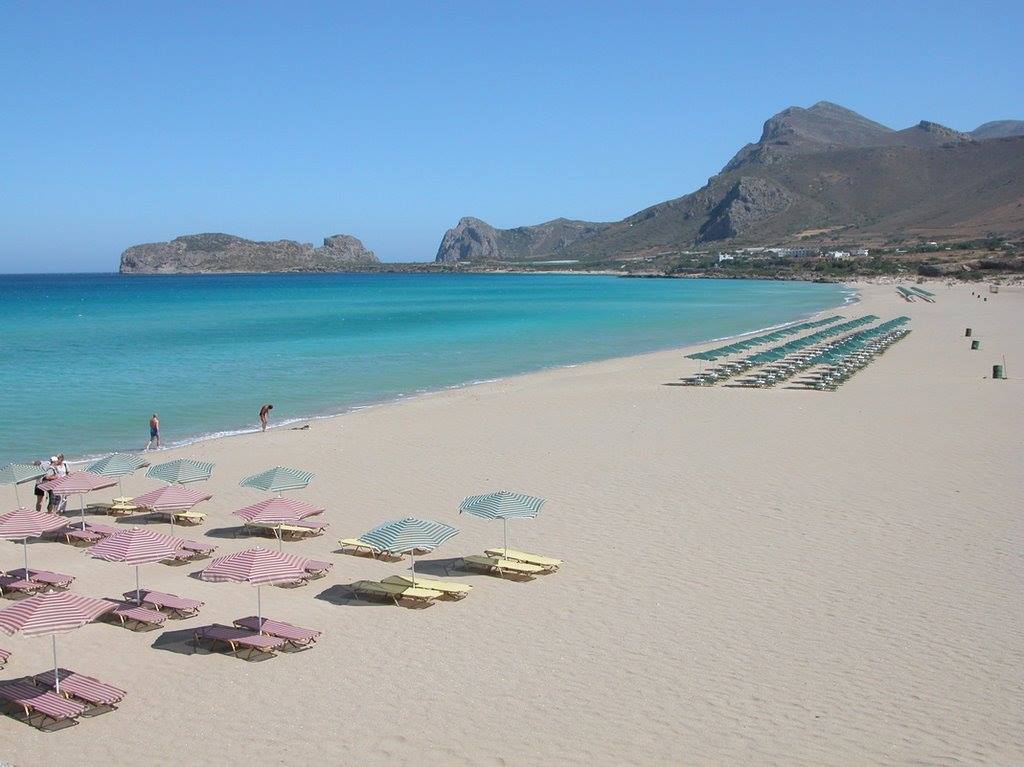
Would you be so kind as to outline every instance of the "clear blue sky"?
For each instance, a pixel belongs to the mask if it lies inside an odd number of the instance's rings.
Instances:
[[[386,260],[431,260],[443,231],[464,215],[476,215],[504,228],[563,216],[608,221],[699,187],[744,143],[757,139],[763,120],[787,106],[831,99],[895,128],[930,119],[963,130],[997,118],[1024,118],[1020,41],[1024,3],[776,3],[756,9],[745,3],[455,3],[399,2],[158,3],[134,2],[7,2],[0,11],[0,272],[113,270],[124,246],[216,230],[259,239],[288,238],[316,242],[329,233],[353,233]]]

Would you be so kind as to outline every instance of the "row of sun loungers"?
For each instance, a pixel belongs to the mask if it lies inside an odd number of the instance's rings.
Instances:
[[[32,677],[0,683],[0,703],[20,713],[27,722],[41,728],[58,724],[72,722],[91,708],[101,707],[114,708],[125,698],[126,692],[96,679],[61,667]],[[59,674],[60,694],[56,694],[56,682]]]
[[[56,590],[61,590],[69,588],[75,580],[73,576],[49,571],[19,568],[0,575],[0,595],[7,593],[23,595],[30,595],[41,591]]]
[[[287,649],[300,650],[313,645],[321,635],[320,631],[302,628],[285,622],[248,616],[234,621],[232,626],[213,624],[197,628],[194,633],[194,641],[197,645],[207,641],[212,647],[223,646],[238,657],[249,660],[259,656],[271,655],[279,650]]]
[[[287,524],[276,525],[255,523],[246,523],[244,527],[251,534],[268,535],[274,537],[280,536],[285,539],[298,539],[323,535],[329,525],[325,522],[309,520],[302,520]]]
[[[841,315],[835,315],[816,321],[810,321],[787,326],[768,333],[744,339],[716,348],[687,355],[690,359],[714,360],[744,351],[753,347],[773,342],[787,336],[827,325],[843,319]]]

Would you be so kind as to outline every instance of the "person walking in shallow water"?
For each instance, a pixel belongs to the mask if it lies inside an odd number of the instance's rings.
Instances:
[[[264,404],[259,411],[259,416],[261,424],[261,431],[265,432],[267,428],[269,413],[273,408],[273,404]]]
[[[158,413],[154,413],[149,421],[150,435],[150,439],[145,450],[152,449],[155,440],[155,445],[158,449],[160,446],[160,425]]]

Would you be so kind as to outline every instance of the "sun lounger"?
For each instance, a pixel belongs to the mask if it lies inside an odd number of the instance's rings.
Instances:
[[[317,579],[325,576],[333,567],[333,563],[324,561],[314,560],[309,560],[306,565],[306,571],[311,579]]]
[[[175,617],[186,618],[198,614],[204,602],[161,592],[148,590],[140,591],[142,604],[153,609],[166,611]],[[136,597],[136,590],[124,592],[125,599],[134,602]]]
[[[263,654],[272,654],[286,644],[286,640],[281,638],[253,632],[247,629],[217,624],[200,627],[195,630],[194,638],[197,643],[204,640],[209,642],[213,645],[222,644],[230,648],[230,652],[234,653],[240,657],[248,660],[258,653]]]
[[[207,558],[217,549],[216,545],[203,543],[186,539],[181,539],[181,545],[178,551],[164,562],[180,562],[195,561]]]
[[[6,593],[28,594],[32,594],[44,589],[45,584],[35,582],[9,576],[0,576],[0,597]]]
[[[163,625],[167,618],[163,613],[146,607],[142,607],[131,603],[125,603],[114,600],[107,600],[113,607],[107,615],[118,619],[122,626],[133,630],[158,628]]]
[[[194,526],[201,524],[206,518],[206,513],[191,510],[185,511],[156,511],[155,513],[168,518],[172,518],[175,523],[183,525]]]
[[[0,668],[3,668],[6,664],[11,654],[9,651],[0,648]]]
[[[513,549],[494,548],[496,549],[487,549],[484,553],[488,556],[509,559],[515,561],[539,566],[551,570],[556,570],[563,564],[563,560]]]
[[[73,719],[84,712],[85,708],[82,704],[26,682],[0,682],[0,700],[17,707],[23,711],[26,721],[40,728],[47,724],[55,724]]]
[[[445,597],[456,600],[461,599],[469,595],[473,587],[468,584],[417,576],[415,580],[416,587],[440,592]],[[413,580],[411,576],[399,575],[394,575],[383,578],[382,583],[391,584],[396,584],[408,587],[413,586]]]
[[[33,582],[60,589],[66,589],[70,587],[75,580],[74,576],[43,570],[36,570],[30,569],[27,571],[21,568],[7,572],[9,576]]]
[[[492,574],[496,574],[502,577],[507,573],[522,576],[532,576],[550,571],[543,567],[499,557],[474,555],[463,558],[466,566],[472,569],[479,569]]]
[[[282,538],[293,539],[317,536],[323,534],[329,525],[325,522],[298,521],[288,524],[247,523],[246,527],[251,530],[276,537],[279,531]]]
[[[110,685],[99,681],[94,678],[61,668],[59,671],[60,693],[94,706],[103,706],[114,707],[124,699],[126,692]],[[55,674],[53,670],[34,676],[35,682],[51,689],[55,689]]]
[[[359,596],[380,598],[393,600],[396,605],[403,599],[418,603],[428,603],[441,596],[442,592],[434,590],[400,584],[361,580],[350,585],[353,590]]]
[[[307,647],[315,642],[323,632],[294,626],[284,622],[263,618],[261,622],[255,615],[233,621],[236,627],[282,639],[288,644],[296,648]]]
[[[365,553],[375,558],[386,553],[382,550],[357,538],[348,538],[339,540],[343,553],[352,553],[356,554]],[[350,549],[352,551],[345,552],[346,549]]]

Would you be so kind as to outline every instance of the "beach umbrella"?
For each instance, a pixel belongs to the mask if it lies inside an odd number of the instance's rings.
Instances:
[[[122,477],[133,473],[139,469],[150,465],[148,460],[137,455],[125,453],[116,453],[100,459],[87,466],[86,471],[102,476],[117,477],[120,496],[114,502],[125,502],[130,499],[125,497],[121,483]]]
[[[211,475],[214,467],[214,463],[197,461],[192,459],[177,459],[168,462],[152,466],[147,472],[147,476],[156,479],[172,484],[185,484],[207,480]]]
[[[20,498],[18,492],[18,485],[22,483],[37,479],[41,477],[45,474],[45,470],[40,466],[36,465],[15,463],[13,461],[0,469],[0,484],[10,484],[14,485],[16,497],[16,505],[20,507]]]
[[[514,518],[535,518],[538,514],[546,499],[509,491],[502,490],[495,492],[467,497],[461,503],[459,507],[460,513],[466,513],[485,519],[502,519],[504,528],[504,548],[508,550],[508,520]]]
[[[110,602],[67,592],[50,592],[37,594],[0,610],[0,629],[9,635],[21,633],[27,636],[52,636],[56,692],[60,693],[59,667],[57,659],[56,635],[77,629],[113,609],[115,605]]]
[[[61,496],[78,495],[80,499],[82,529],[85,530],[85,497],[89,492],[114,486],[116,484],[116,480],[87,472],[79,472],[59,477],[40,483],[40,488],[54,493]]]
[[[0,516],[0,539],[7,540],[21,540],[23,544],[24,556],[24,568],[27,576],[28,570],[27,539],[39,537],[45,533],[64,527],[68,524],[69,520],[54,514],[25,509],[17,509]]]
[[[411,558],[412,583],[415,587],[415,554],[430,552],[459,532],[457,528],[443,523],[411,517],[386,521],[358,538],[380,550],[399,555],[409,553]]]
[[[306,487],[315,475],[309,472],[292,468],[277,466],[245,478],[240,482],[240,486],[250,488],[279,493],[286,490],[301,489]]]
[[[88,553],[94,557],[110,562],[120,562],[135,566],[137,603],[141,604],[140,573],[140,565],[164,561],[177,553],[181,546],[181,539],[136,527],[119,532],[88,548]]]
[[[281,525],[293,523],[314,515],[322,513],[326,509],[299,500],[275,497],[238,510],[232,513],[251,524],[262,525],[276,528],[280,548],[281,544]]]
[[[211,499],[213,495],[188,488],[181,485],[170,484],[148,492],[131,500],[132,505],[150,509],[154,511],[170,513],[171,526],[173,530],[174,522],[173,512],[180,511],[187,511],[199,503]]]
[[[202,580],[214,582],[244,582],[257,586],[257,624],[262,629],[261,589],[262,585],[299,580],[306,576],[308,559],[259,547],[255,547],[233,554],[223,556],[216,559],[199,574]]]

